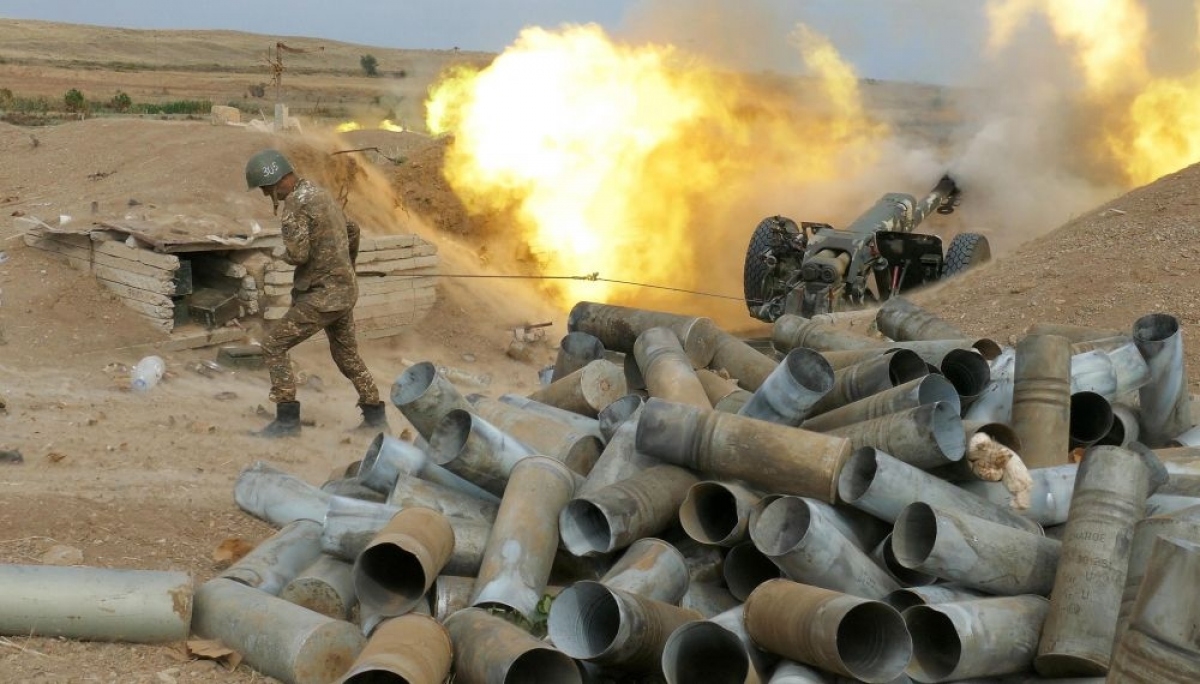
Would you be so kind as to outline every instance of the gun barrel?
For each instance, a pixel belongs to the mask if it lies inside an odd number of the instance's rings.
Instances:
[[[957,203],[960,191],[955,181],[948,175],[944,175],[933,189],[914,207],[914,214],[912,220],[913,229],[922,222],[931,212],[948,213],[952,212]]]

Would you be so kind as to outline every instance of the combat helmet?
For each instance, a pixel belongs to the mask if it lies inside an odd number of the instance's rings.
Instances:
[[[273,185],[280,181],[284,176],[295,171],[285,155],[274,149],[264,149],[251,157],[246,166],[245,173],[248,190]]]

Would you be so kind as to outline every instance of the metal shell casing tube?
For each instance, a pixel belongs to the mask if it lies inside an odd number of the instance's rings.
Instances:
[[[262,461],[257,461],[240,472],[234,487],[234,500],[240,508],[266,522],[281,527],[297,520],[305,519],[320,522],[324,519],[331,495],[291,475],[277,469]]]
[[[604,443],[607,439],[600,431],[598,418],[585,416],[520,395],[511,393],[506,393],[499,396],[499,401],[524,410],[540,414],[571,426],[573,430],[585,434],[594,435]]]
[[[954,405],[948,402],[937,401],[858,423],[832,429],[829,434],[845,437],[850,440],[854,448],[872,447],[888,453],[897,459],[919,468],[928,469],[944,466],[961,460],[966,452],[966,439],[961,418]]]
[[[1111,405],[1105,397],[1095,392],[1085,391],[1073,393],[1070,398],[1070,410],[1069,445],[1071,449],[1090,446],[1104,438],[1111,430],[1114,417]]]
[[[502,430],[469,411],[455,409],[446,414],[434,430],[429,439],[430,454],[440,464],[453,473],[477,485],[493,495],[502,495],[507,481],[514,466],[521,460],[528,457],[538,455],[536,451],[508,435]]]
[[[990,364],[990,381],[978,398],[964,411],[964,418],[969,421],[994,422],[1008,424],[1012,419],[1012,411],[1016,348],[1008,347]]]
[[[924,503],[914,503],[905,508],[897,520],[892,539],[894,556],[904,566],[991,593],[1001,595],[1033,594],[1047,595],[1052,587],[1061,547],[1060,542],[1029,532],[1015,529],[955,511],[941,510]]]
[[[602,444],[597,435],[582,433],[562,422],[544,415],[521,409],[500,401],[480,396],[472,396],[471,411],[499,430],[543,456],[558,460],[582,475],[588,473],[601,453]]]
[[[971,352],[979,354],[986,362],[990,362],[999,356],[1003,351],[998,342],[988,338],[962,338],[950,340],[893,342],[887,343],[889,349],[906,349],[918,354],[923,360],[934,366],[941,366],[945,358],[953,352]]]
[[[498,507],[497,504],[414,477],[402,474],[398,476],[386,503],[402,509],[413,508],[425,508],[434,510],[448,516],[477,521],[489,524],[494,521]]]
[[[751,511],[761,498],[760,494],[740,485],[724,482],[707,481],[695,483],[688,491],[679,509],[679,519],[685,533],[697,542],[727,547],[735,546],[747,538]]]
[[[575,485],[573,473],[559,462],[542,456],[523,459],[513,470],[484,552],[471,603],[475,606],[500,605],[520,613],[527,619],[532,619],[546,588],[559,540],[558,516],[572,495]]]
[[[618,429],[628,420],[639,413],[645,401],[642,396],[635,394],[627,394],[608,405],[598,414],[597,421],[601,436],[606,445],[612,438]]]
[[[941,583],[932,585],[902,588],[885,597],[884,601],[902,613],[912,606],[959,602],[988,597],[986,593],[955,583]]]
[[[953,482],[976,480],[995,481],[990,479],[984,479],[984,474],[992,475],[995,467],[1003,467],[1007,462],[1000,463],[997,458],[986,459],[978,464],[970,459],[972,439],[979,434],[987,435],[995,442],[1017,453],[1021,450],[1020,440],[1010,426],[1000,423],[963,420],[962,426],[967,447],[963,458],[940,468],[929,469],[930,473],[940,478]]]
[[[4,564],[0,569],[0,634],[11,636],[34,636],[141,643],[159,643],[185,640],[188,636],[193,610],[193,580],[187,573],[175,572]]]
[[[637,673],[661,669],[663,648],[669,635],[683,623],[703,619],[700,613],[604,586],[598,582],[582,581],[564,589],[552,604],[548,621],[548,632],[553,643],[568,656]]]
[[[658,534],[672,524],[689,489],[699,481],[697,477],[684,468],[670,465],[659,465],[570,501],[562,511],[559,518],[559,529],[564,547],[573,555],[586,556],[607,553],[627,546],[639,538]]]
[[[605,348],[600,339],[586,332],[574,331],[566,334],[560,341],[553,369],[552,380],[558,380],[594,361],[605,358]]]
[[[327,684],[345,674],[366,643],[357,626],[348,622],[332,619],[260,591],[230,580],[216,578],[202,585],[196,592],[192,631],[200,637],[220,640],[223,644],[244,656],[246,664],[265,675],[276,678],[287,684]]]
[[[742,340],[718,328],[716,334],[716,347],[709,367],[725,371],[730,377],[735,378],[740,387],[751,392],[756,391],[777,366],[776,361],[759,351]]]
[[[1045,527],[1060,525],[1067,521],[1078,469],[1078,464],[1067,464],[1046,468],[1035,468],[1028,471],[1032,481],[1029,507],[1019,508],[1012,492],[1003,483],[972,480],[957,483],[960,488],[1023,517],[1027,518]]]
[[[904,611],[903,617],[913,640],[913,659],[907,672],[918,682],[945,682],[977,677],[994,677],[1027,672],[1036,654],[1039,636],[1049,608],[1049,602],[1041,596],[1014,596],[982,599],[960,602],[916,606]]]
[[[461,610],[470,608],[470,601],[474,588],[475,581],[473,577],[468,577],[449,575],[440,575],[435,580],[429,593],[431,615],[440,622],[444,622],[448,617]]]
[[[689,589],[690,581],[686,560],[681,552],[669,543],[657,538],[642,538],[633,543],[617,561],[598,581],[606,586],[625,591],[669,604],[678,604]]]
[[[747,647],[734,631],[712,620],[705,620],[685,623],[673,631],[664,644],[662,659],[662,670],[666,684],[687,684],[700,681],[716,684],[743,684],[761,681],[751,662]],[[740,622],[742,608],[734,608]]]
[[[558,684],[580,684],[583,680],[577,663],[568,656],[537,639],[514,624],[480,609],[470,608],[455,613],[444,621],[454,646],[455,680],[457,684],[553,683]]]
[[[711,319],[585,301],[581,301],[574,306],[568,315],[567,330],[587,332],[600,339],[607,350],[629,354],[633,353],[636,339],[646,330],[657,327],[666,327],[674,333],[686,352],[694,368],[704,368],[712,360],[718,340],[719,329]]]
[[[1012,425],[1023,445],[1022,459],[1029,468],[1050,467],[1066,463],[1069,447],[1070,407],[1070,344],[1066,338],[1052,335],[1031,335],[1018,342],[1014,371]]]
[[[1138,410],[1127,405],[1121,404],[1112,404],[1113,422],[1108,434],[1096,443],[1100,445],[1117,446],[1126,448],[1134,442],[1139,441],[1140,433]]]
[[[863,360],[835,371],[833,386],[810,410],[810,415],[818,415],[929,374],[928,365],[916,354],[908,350],[895,350]]]
[[[627,393],[624,370],[606,359],[597,359],[570,373],[560,377],[556,375],[552,383],[537,390],[529,395],[529,399],[592,418],[596,417],[601,409]]]
[[[634,354],[642,373],[651,396],[708,409],[712,408],[705,391],[678,339],[671,330],[664,328],[652,328],[639,335],[634,346]]]
[[[870,558],[890,575],[900,587],[926,586],[936,583],[939,579],[932,575],[908,569],[901,565],[895,558],[891,543],[891,536],[889,533],[876,547],[870,554]]]
[[[887,604],[780,579],[767,582],[758,587],[745,602],[744,621],[749,636],[763,649],[794,661],[873,684],[882,684],[893,681],[903,673],[912,656],[912,642],[900,614]]]
[[[959,394],[961,407],[967,408],[983,394],[990,380],[990,366],[982,355],[972,350],[955,349],[948,352],[939,363],[941,374],[949,380]]]
[[[882,334],[896,341],[957,339],[967,337],[963,331],[931,312],[903,297],[891,297],[881,305],[875,317],[876,325]]]
[[[1071,358],[1070,373],[1071,390],[1072,394],[1084,391],[1094,392],[1106,398],[1114,398],[1116,391],[1116,376],[1113,370],[1113,362],[1107,353],[1101,350],[1093,350],[1087,352],[1073,354]]]
[[[1043,322],[1032,324],[1026,331],[1026,335],[1053,335],[1065,337],[1073,344],[1081,343],[1119,336],[1125,334],[1118,330],[1101,329],[1084,326]]]
[[[1139,389],[1141,432],[1143,440],[1148,446],[1157,447],[1164,445],[1193,426],[1191,411],[1191,396],[1187,387],[1187,377],[1183,346],[1183,338],[1178,319],[1166,314],[1151,314],[1138,319],[1133,326],[1134,341],[1145,359],[1150,370],[1148,382]]]
[[[401,682],[405,684],[440,684],[449,676],[453,653],[450,637],[445,628],[430,616],[412,614],[386,620],[378,626],[356,660],[336,684],[369,684],[375,682]]]
[[[279,595],[283,599],[335,619],[344,620],[348,619],[357,600],[354,588],[353,565],[327,554],[322,554],[283,588]]]
[[[1136,342],[1131,340],[1126,343],[1106,351],[1111,362],[1116,384],[1113,397],[1106,397],[1112,400],[1131,392],[1139,390],[1151,381],[1151,369]]]
[[[1129,556],[1129,565],[1118,618],[1114,647],[1119,644],[1126,629],[1141,584],[1147,571],[1154,544],[1159,537],[1163,537],[1195,543],[1200,543],[1200,509],[1180,511],[1177,515],[1167,516],[1157,516],[1144,518],[1136,525]]]
[[[804,665],[790,661],[783,661],[776,666],[767,684],[831,684],[831,680],[828,675]]]
[[[720,583],[722,579],[724,558],[727,550],[723,548],[698,543],[688,538],[682,538],[675,542],[674,546],[682,553],[686,562],[691,583]]]
[[[408,420],[422,437],[428,439],[439,422],[445,414],[454,409],[470,409],[470,405],[453,384],[440,373],[432,362],[425,361],[411,366],[401,373],[393,383],[390,396],[392,402]]]
[[[753,394],[745,390],[737,389],[714,404],[713,409],[716,411],[735,414],[739,412],[744,405],[752,398]]]
[[[851,543],[823,513],[809,501],[800,497],[781,497],[766,507],[750,532],[756,547],[779,567],[787,577],[799,582],[869,599],[880,599],[901,586],[866,553]]]
[[[455,545],[454,531],[446,517],[435,511],[423,508],[409,508],[401,511],[388,522],[357,558],[352,571],[356,593],[363,608],[378,616],[389,617],[407,613],[418,604],[447,563]]]
[[[377,491],[364,485],[358,477],[343,477],[329,480],[322,484],[320,490],[336,496],[341,496],[376,502],[382,502],[386,500],[386,494]]]
[[[820,354],[808,349],[798,348],[792,350],[739,410],[738,415],[790,426],[798,426],[808,414],[812,407],[833,387],[834,371]]]
[[[1063,540],[1062,553],[1051,599],[1051,609],[1044,628],[1035,667],[1042,676],[1102,676],[1108,669],[1127,572],[1134,527],[1144,515],[1146,499],[1167,475],[1154,453],[1146,449],[1136,452],[1106,445],[1089,450],[1079,467]]]
[[[851,449],[849,440],[801,429],[777,425],[735,415],[703,410],[692,406],[651,399],[647,403],[639,420],[635,445],[644,454],[722,479],[740,480],[750,486],[782,493],[807,496],[831,503],[835,500],[837,476]]]
[[[894,413],[941,401],[949,403],[956,414],[961,413],[961,403],[957,391],[948,379],[940,375],[927,375],[805,420],[801,426],[805,429],[823,432],[885,416]]]
[[[806,348],[818,351],[858,350],[888,347],[885,341],[849,331],[830,324],[785,313],[773,323],[772,338],[773,346],[783,354],[797,348]]]
[[[218,575],[274,595],[279,595],[283,588],[321,555],[320,537],[322,530],[322,524],[309,520],[297,520],[287,525]]]
[[[372,441],[358,468],[357,474],[363,485],[385,494],[391,491],[399,474],[406,474],[486,500],[498,503],[500,499],[436,464],[424,449],[381,432]]]
[[[340,559],[352,562],[389,520],[400,511],[398,507],[344,497],[331,497],[321,533],[320,545],[323,552]]]
[[[576,495],[581,497],[595,492],[604,487],[629,478],[646,469],[661,464],[659,460],[641,453],[635,446],[637,427],[641,414],[640,407],[636,413],[620,425],[604,448],[593,467],[584,480],[578,487]]]
[[[835,372],[868,360],[893,353],[898,350],[884,346],[852,350],[838,350],[821,352]]]
[[[692,582],[689,587],[687,592],[679,603],[680,607],[697,613],[706,619],[710,618],[737,607],[741,602],[723,587],[717,584]]]
[[[782,570],[751,542],[745,542],[730,549],[723,562],[723,577],[730,593],[738,600],[744,602],[756,587],[769,580],[781,578],[783,574]]]

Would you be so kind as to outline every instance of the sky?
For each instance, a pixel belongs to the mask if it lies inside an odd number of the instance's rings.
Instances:
[[[0,17],[43,20],[135,28],[178,29],[230,29],[270,35],[316,37],[380,47],[503,51],[527,25],[553,28],[566,23],[599,23],[615,37],[673,43],[685,48],[716,53],[737,67],[788,72],[796,67],[796,52],[787,49],[786,36],[801,20],[830,38],[862,77],[953,84],[961,82],[976,65],[984,35],[983,0],[357,0],[347,3],[313,0],[275,2],[235,0],[205,0],[201,3],[169,0],[0,0]]]

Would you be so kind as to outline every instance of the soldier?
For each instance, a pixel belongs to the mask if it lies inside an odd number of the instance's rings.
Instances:
[[[289,350],[322,329],[326,332],[332,357],[338,368],[355,386],[364,420],[359,429],[388,430],[385,408],[373,379],[357,350],[353,312],[358,293],[354,264],[358,252],[359,234],[357,226],[347,220],[329,192],[296,174],[284,155],[272,148],[256,153],[248,162],[245,171],[248,189],[258,188],[272,200],[275,211],[283,204],[282,225],[283,248],[276,248],[277,255],[288,263],[296,266],[291,307],[270,329],[261,344],[272,383],[270,398],[276,405],[276,418],[262,430],[253,434],[264,437],[294,436],[300,434],[300,406],[296,394],[296,382],[288,356]]]

